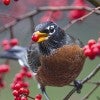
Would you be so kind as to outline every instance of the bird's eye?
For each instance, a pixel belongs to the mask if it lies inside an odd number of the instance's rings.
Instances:
[[[47,33],[49,33],[49,30],[47,29],[43,29],[45,30],[41,30],[40,32]]]
[[[54,31],[54,26],[51,26],[49,29],[50,33],[53,33]]]

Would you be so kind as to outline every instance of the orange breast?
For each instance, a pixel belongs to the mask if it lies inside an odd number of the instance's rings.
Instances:
[[[55,86],[63,86],[68,84],[74,80],[78,76],[81,71],[82,70],[85,59],[85,57],[83,53],[83,50],[77,45],[64,45],[64,46],[54,51],[51,55],[45,56],[43,56],[40,58],[41,62],[41,67],[39,67],[36,77],[40,84],[44,85]]]

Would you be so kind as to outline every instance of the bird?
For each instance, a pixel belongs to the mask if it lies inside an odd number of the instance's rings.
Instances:
[[[27,60],[27,47],[24,47],[16,45],[17,46],[11,47],[11,48],[0,53],[0,58],[3,59],[17,60],[21,66],[29,68],[29,66]]]
[[[79,75],[83,68],[85,61],[86,58],[83,51],[82,47],[84,46],[82,42],[78,39],[75,39],[74,37],[67,33],[65,33],[65,31],[54,22],[52,21],[48,21],[41,23],[36,26],[33,34],[32,35],[32,39],[27,50],[27,58],[30,69],[35,73],[36,73],[35,78],[37,81],[39,85],[42,92],[46,98],[46,100],[50,100],[49,96],[47,94],[46,90],[46,86],[50,86],[61,87],[68,85],[72,82],[74,82],[76,87],[82,87],[82,83],[81,85],[79,81],[76,81],[76,79]]]

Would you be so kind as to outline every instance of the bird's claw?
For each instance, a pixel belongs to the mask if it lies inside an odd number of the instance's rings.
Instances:
[[[81,93],[82,86],[83,86],[81,82],[82,81],[76,80],[74,81],[74,85],[76,88],[77,93]]]

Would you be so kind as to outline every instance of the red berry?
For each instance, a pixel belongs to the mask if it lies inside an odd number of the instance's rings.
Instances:
[[[26,75],[28,78],[32,78],[32,73],[31,72],[27,72]]]
[[[32,38],[33,41],[36,42],[38,41],[39,37],[38,35],[33,35]]]
[[[86,51],[84,50],[89,49],[89,47],[90,46],[86,45],[83,47],[83,51]]]
[[[96,56],[93,54],[89,56],[89,60],[90,58],[91,60],[95,59]]]
[[[27,88],[29,85],[29,83],[27,82],[23,82],[22,87],[23,87]]]
[[[14,90],[19,90],[21,88],[21,84],[17,83],[14,88],[16,89]]]
[[[23,70],[21,70],[20,73],[22,76],[22,77],[26,76],[27,73]]]
[[[0,73],[4,73],[8,72],[10,68],[9,65],[4,64],[0,66]]]
[[[29,99],[25,96],[23,96],[22,95],[21,100],[27,100]]]
[[[96,47],[92,49],[92,53],[93,52],[95,56],[99,54],[100,54],[100,50]]]
[[[73,10],[69,12],[68,17],[72,20],[77,19],[83,16],[87,13],[86,10]],[[71,5],[74,6],[86,6],[85,1],[83,0],[74,0],[73,4]]]
[[[19,92],[17,90],[13,90],[13,95],[17,97],[18,95],[19,97]]]
[[[26,96],[29,95],[29,90],[28,89],[24,89],[24,93]]]
[[[19,89],[19,94],[23,94],[24,92],[24,88],[23,87]]]
[[[93,54],[92,53],[90,49],[89,48],[84,51],[85,56],[89,56]]]
[[[38,95],[37,94],[35,98],[39,100],[43,99],[42,98],[42,96],[43,95],[39,94]]]
[[[23,66],[22,65],[22,70],[26,72],[28,71],[28,68]]]
[[[6,82],[2,81],[0,83],[0,88],[4,88],[5,87],[5,83]]]
[[[29,95],[29,90],[25,88],[21,87],[23,88],[20,88],[19,93],[22,94],[27,95],[25,96]]]
[[[3,2],[5,5],[9,5],[10,4],[10,0],[3,0]]]
[[[9,44],[9,40],[6,39],[2,41],[1,45],[4,46]]]
[[[96,44],[96,41],[94,39],[90,39],[88,42],[89,47],[90,47],[95,44]]]
[[[100,43],[97,42],[96,44],[98,48],[99,50],[100,48]]]
[[[11,49],[11,46],[9,44],[7,45],[6,45],[2,48],[6,51],[8,50]]]
[[[10,40],[10,45],[13,46],[20,44],[19,43],[17,38],[14,38]]]
[[[21,97],[19,95],[18,97],[14,97],[14,100],[21,100]]]
[[[23,78],[23,76],[19,73],[17,74],[16,74],[15,78],[16,76],[16,80],[22,80]]]

